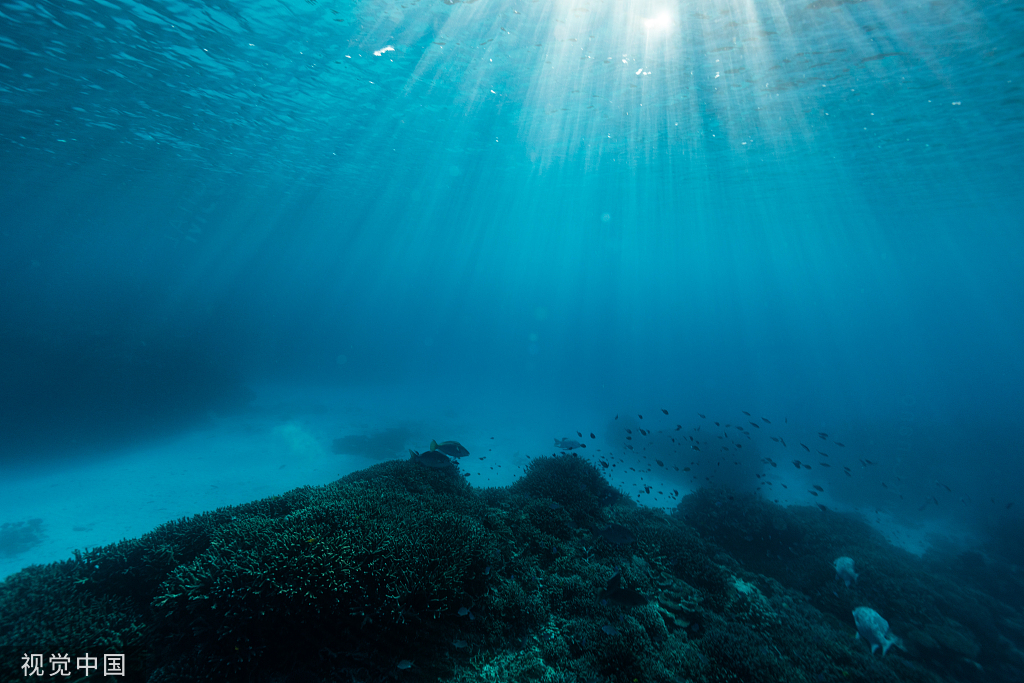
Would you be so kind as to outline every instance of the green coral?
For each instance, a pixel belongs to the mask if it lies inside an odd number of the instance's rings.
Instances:
[[[140,679],[152,682],[259,679],[267,683],[366,680],[509,681],[565,683],[858,682],[944,683],[975,680],[1016,681],[1024,659],[1024,618],[1018,610],[897,550],[857,520],[814,509],[784,508],[710,489],[686,498],[672,515],[640,507],[614,492],[591,465],[574,456],[537,459],[515,485],[502,489],[475,490],[454,470],[433,470],[405,460],[383,463],[323,487],[310,487],[163,525],[144,537],[77,554],[75,560],[24,570],[0,586],[0,679],[17,680],[21,651],[124,651]],[[911,650],[877,658],[854,635],[850,610],[859,603],[877,606]],[[862,581],[849,589],[835,582],[831,561],[841,553],[856,557]],[[628,528],[636,542],[614,545],[596,533],[614,523]],[[629,599],[600,599],[615,573]]]

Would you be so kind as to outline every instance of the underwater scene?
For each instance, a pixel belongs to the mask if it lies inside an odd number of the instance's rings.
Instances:
[[[1024,0],[0,0],[0,680],[288,683],[1022,683],[1024,666]]]

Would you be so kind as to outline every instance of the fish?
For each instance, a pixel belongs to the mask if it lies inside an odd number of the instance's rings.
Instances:
[[[827,433],[819,432],[818,434],[819,438],[823,439],[823,440],[827,439],[828,435]]]
[[[771,424],[771,421],[764,417],[760,418],[765,422],[769,424]]]
[[[583,436],[583,434],[581,432],[577,431],[577,433],[578,437],[582,438]]]
[[[638,418],[642,420],[643,418],[644,417],[640,414],[638,414]]]
[[[845,444],[844,444],[840,442],[834,441],[835,445],[839,446],[840,447],[844,447],[845,449]]]
[[[855,608],[852,612],[857,630],[857,639],[863,638],[870,644],[872,655],[881,646],[883,658],[891,646],[895,645],[901,649],[905,649],[901,639],[891,634],[888,622],[872,609],[864,606]]]
[[[452,644],[454,647],[459,649],[466,648],[468,645],[467,641],[463,640],[452,640]]]
[[[428,451],[422,454],[420,454],[410,449],[410,459],[416,463],[432,469],[437,469],[454,468],[455,464],[442,452],[437,450]]]
[[[778,443],[780,438],[772,436],[774,437],[770,437],[771,439],[772,440]]]
[[[590,438],[595,439],[596,439],[596,436],[591,431],[590,436]]]
[[[656,462],[658,466],[664,467],[663,461],[659,460],[654,461]]]
[[[826,453],[821,451],[817,451],[819,454],[825,457],[829,457],[830,456]]]
[[[750,413],[746,411],[740,411],[742,412],[747,416],[751,416],[751,413]]]
[[[816,505],[824,512],[828,511],[828,508],[820,503]]]
[[[606,588],[599,594],[602,601],[622,607],[638,607],[648,604],[649,600],[648,596],[631,589],[621,587],[621,572],[616,572],[608,582]]]
[[[749,422],[751,425],[758,429],[760,429],[760,426],[754,422]]]
[[[470,614],[470,608],[465,607],[461,607],[458,611],[458,616],[463,617],[461,616],[466,616]]]
[[[398,669],[405,670],[409,669],[414,665],[412,661],[403,659],[398,662],[396,666]]]
[[[618,524],[613,524],[607,528],[596,533],[610,543],[617,545],[628,545],[636,542],[636,538],[628,528]]]
[[[452,457],[459,458],[464,457],[469,455],[469,451],[459,443],[455,441],[446,441],[439,444],[435,441],[432,440],[430,450],[433,451],[439,451]]]
[[[827,463],[821,462],[820,461],[819,466],[829,468],[832,466]]]
[[[782,437],[779,437],[780,441],[784,447],[788,447],[786,443]]]
[[[944,488],[949,492],[951,492],[951,488],[944,484],[938,483],[938,484]]]
[[[706,418],[705,414],[698,413],[699,417],[702,419],[706,419]]]
[[[610,636],[614,636],[618,635],[618,631],[613,626],[609,625],[604,625],[606,626],[602,626],[602,631]]]
[[[809,447],[802,443],[799,444],[808,452],[810,452],[810,451]]]
[[[792,463],[797,469],[800,469],[802,465],[801,461],[797,460],[793,460]]]
[[[624,430],[628,433],[626,434],[632,434],[632,430],[628,428],[627,428]]]
[[[661,409],[663,413],[663,414],[667,415],[670,413],[665,409]]]
[[[820,492],[823,492],[823,488],[821,486],[817,485],[813,485],[812,487],[816,490]]]
[[[556,438],[554,441],[554,446],[564,450],[573,450],[579,448],[584,448],[587,446],[580,442],[566,438],[560,440]]]
[[[682,429],[682,426],[678,424],[677,423],[675,431],[678,431]]]
[[[817,497],[818,495],[819,494],[815,491],[810,491],[809,489],[808,493],[810,493],[810,495]]]

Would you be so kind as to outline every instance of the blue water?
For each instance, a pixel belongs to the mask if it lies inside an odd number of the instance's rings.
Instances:
[[[1022,523],[1024,396],[1024,6],[1019,2],[508,2],[142,2],[65,0],[0,4],[0,461],[5,467],[48,466],[187,433],[214,415],[243,414],[274,385],[402,392],[401,405],[468,408],[506,418],[536,404],[564,437],[582,428],[610,439],[615,415],[672,413],[665,426],[741,421],[743,410],[786,426],[790,451],[771,454],[786,469],[795,449],[821,431],[845,442],[854,476],[819,471],[836,504],[970,531],[979,543],[1008,554]],[[22,523],[18,509],[4,509],[5,521]]]

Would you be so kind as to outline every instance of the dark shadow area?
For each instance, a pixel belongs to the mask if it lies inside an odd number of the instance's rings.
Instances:
[[[332,444],[332,452],[336,454],[361,455],[382,460],[391,459],[398,455],[404,455],[407,442],[411,436],[410,430],[404,427],[394,427],[372,434],[351,435],[335,439]]]
[[[214,413],[228,412],[246,406],[252,397],[241,381],[241,375],[225,356],[214,354],[192,341],[169,338],[143,341],[114,335],[81,333],[34,337],[5,334],[0,339],[0,461],[9,464],[47,452],[108,448],[156,436],[194,424]]]
[[[39,545],[45,537],[42,527],[42,519],[34,518],[25,522],[3,523],[0,527],[0,557],[5,558],[13,557]]]

